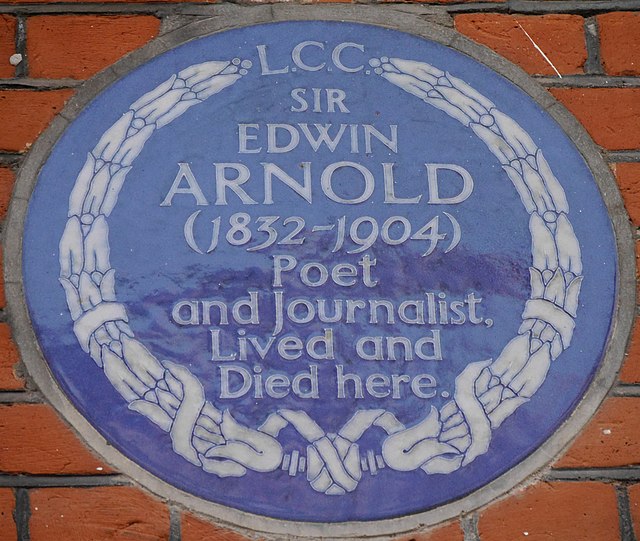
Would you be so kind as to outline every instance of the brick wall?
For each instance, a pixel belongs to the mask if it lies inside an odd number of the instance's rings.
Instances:
[[[29,380],[12,340],[3,290],[0,283],[0,540],[77,541],[101,540],[238,541],[243,538],[149,495],[95,457],[47,404]],[[613,168],[633,224],[640,227],[640,0],[532,0],[490,1],[440,0],[435,2],[459,32],[505,56],[537,79],[582,122]],[[59,4],[43,0],[6,0],[0,6],[0,221],[5,219],[15,176],[30,146],[83,81],[162,32],[196,17],[216,13],[216,4],[164,1],[129,3],[107,0]],[[437,541],[510,541],[515,539],[573,541],[636,541],[640,536],[640,324],[636,326],[618,382],[592,421],[541,480],[494,504],[404,540]],[[8,60],[17,53],[23,60],[14,66]]]

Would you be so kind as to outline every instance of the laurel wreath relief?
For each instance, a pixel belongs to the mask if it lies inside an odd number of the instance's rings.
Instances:
[[[531,296],[526,302],[517,336],[507,343],[497,359],[470,363],[456,378],[453,398],[439,410],[432,406],[420,422],[407,427],[385,409],[358,410],[337,433],[327,433],[305,411],[281,410],[270,414],[261,426],[254,428],[239,424],[228,410],[221,411],[205,397],[203,386],[187,368],[171,361],[160,361],[136,339],[128,324],[127,310],[115,297],[115,270],[111,267],[108,220],[132,164],[154,132],[173,121],[191,108],[238,81],[252,64],[238,60],[206,62],[188,67],[138,99],[103,136],[88,156],[70,195],[68,218],[59,246],[60,274],[76,336],[82,349],[89,354],[131,410],[143,415],[170,435],[174,451],[191,463],[216,476],[243,476],[247,471],[270,472],[280,468],[294,475],[303,471],[313,490],[335,496],[355,490],[365,470],[374,475],[384,466],[395,470],[447,474],[463,467],[488,450],[493,431],[536,392],[545,380],[551,364],[571,343],[582,278],[580,247],[568,218],[568,204],[562,188],[540,150],[515,121],[463,81],[424,62],[382,57],[369,62],[375,74],[440,110],[473,131],[498,160],[514,186],[528,214],[532,241]],[[297,451],[285,455],[278,439],[279,432],[289,424],[308,442],[305,456]],[[387,432],[379,454],[359,449],[358,440],[373,425]]]

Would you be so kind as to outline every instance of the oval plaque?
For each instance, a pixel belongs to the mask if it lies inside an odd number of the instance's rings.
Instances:
[[[565,424],[582,400],[572,423],[581,423],[601,399],[616,368],[603,364],[616,316],[619,270],[616,238],[593,171],[595,159],[587,142],[578,149],[557,121],[566,117],[537,102],[498,71],[442,43],[452,36],[432,29],[435,40],[375,25],[330,21],[284,21],[227,30],[191,40],[144,62],[130,60],[125,76],[104,75],[110,84],[82,106],[53,146],[34,154],[42,165],[25,216],[22,256],[25,303],[44,361],[28,361],[40,384],[93,444],[121,467],[155,490],[212,514],[263,531],[289,532],[286,520],[304,524],[301,533],[331,532],[341,536],[365,531],[345,523],[372,522],[370,533],[393,531],[452,515],[467,505],[478,505],[541,467],[540,446],[557,451],[577,429]],[[448,509],[436,518],[429,510]]]

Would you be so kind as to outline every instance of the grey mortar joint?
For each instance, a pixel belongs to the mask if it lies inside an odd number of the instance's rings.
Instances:
[[[27,489],[22,488],[18,488],[14,490],[15,498],[15,508],[13,513],[13,517],[16,525],[17,535],[18,541],[30,541],[29,521],[31,514],[29,493]]]
[[[169,535],[169,541],[181,541],[182,537],[181,532],[181,511],[178,507],[174,505],[169,505],[169,524],[170,528]]]
[[[599,28],[596,17],[587,17],[584,22],[584,28],[585,42],[587,53],[587,59],[584,65],[584,70],[586,74],[604,74],[600,52],[600,35]]]
[[[28,69],[27,46],[26,42],[27,38],[26,33],[26,17],[22,14],[18,14],[16,18],[17,22],[16,24],[15,45],[16,54],[21,55],[21,60],[15,67],[15,76],[18,78],[26,77],[28,74]]]
[[[630,505],[628,492],[626,486],[617,486],[616,489],[617,504],[619,516],[619,524],[621,537],[621,541],[637,541],[634,531],[631,515]]]
[[[470,513],[472,514],[463,515],[460,520],[460,524],[463,531],[464,537],[464,541],[480,541],[478,529],[478,517],[476,513]]]

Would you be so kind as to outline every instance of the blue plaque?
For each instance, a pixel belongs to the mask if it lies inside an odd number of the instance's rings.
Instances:
[[[381,521],[424,513],[472,494],[514,469],[552,437],[579,404],[601,366],[616,310],[618,267],[615,235],[593,174],[569,137],[546,109],[508,79],[473,58],[441,43],[380,26],[330,21],[288,21],[237,28],[194,39],[140,64],[105,88],[75,116],[43,162],[26,214],[22,251],[26,307],[51,376],[81,415],[123,456],[165,483],[204,502],[269,519],[310,523]]]

